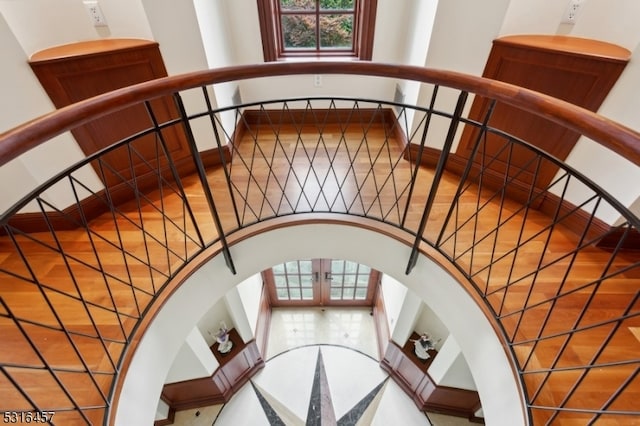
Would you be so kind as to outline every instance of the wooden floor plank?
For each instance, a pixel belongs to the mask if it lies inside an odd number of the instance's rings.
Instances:
[[[564,255],[579,246],[579,237],[536,210],[523,212],[519,203],[493,197],[492,191],[470,187],[462,196],[443,235],[441,250],[456,260],[460,268],[473,276],[479,288],[487,291],[489,305],[501,317],[507,334],[513,338],[516,357],[527,372],[525,382],[534,404],[553,406],[567,398],[566,407],[601,407],[638,365],[640,325],[639,304],[628,306],[639,290],[638,254],[622,254],[611,259],[611,253],[589,246],[570,256]],[[0,294],[12,313],[0,309],[0,328],[5,338],[0,360],[5,364],[40,363],[34,351],[10,318],[15,318],[55,370],[61,382],[77,395],[76,404],[85,407],[104,404],[99,394],[110,385],[109,370],[123,352],[123,342],[161,284],[202,246],[183,200],[176,193],[156,190],[145,195],[145,202],[141,212],[135,200],[119,206],[117,215],[107,213],[89,222],[88,228],[30,235],[14,235],[23,256],[16,253],[9,237],[0,237]],[[273,217],[298,212],[319,211],[365,215],[395,224],[406,218],[405,227],[417,229],[434,177],[433,170],[423,167],[418,170],[410,204],[405,211],[413,169],[410,163],[400,160],[402,147],[379,126],[368,129],[369,147],[362,145],[362,129],[327,128],[320,140],[314,127],[299,133],[291,128],[279,128],[277,139],[269,126],[257,129],[259,148],[249,135],[235,148],[231,165],[232,193],[228,189],[222,168],[208,169],[208,179],[223,227],[227,231]],[[49,371],[12,368],[10,373],[42,407],[69,407],[73,406],[61,393],[61,386]],[[219,236],[197,176],[186,176],[182,183],[205,243]],[[458,176],[447,172],[437,193],[424,237],[437,240],[458,186]],[[30,408],[6,377],[0,377],[0,402],[14,410]],[[636,410],[640,394],[640,381],[634,380],[615,404],[617,410]],[[624,361],[628,364],[592,369],[581,379],[584,370],[549,372],[545,369]],[[93,375],[63,372],[65,368],[82,371],[87,367],[108,373]],[[562,414],[558,421],[579,424],[582,415]],[[533,410],[536,423],[550,418],[546,410]],[[623,322],[593,326],[629,314]],[[103,411],[89,409],[91,418],[98,418]],[[562,334],[573,328],[585,329],[574,335]],[[573,397],[566,394],[580,381]],[[524,304],[537,305],[523,313]],[[238,210],[231,209],[231,199],[235,200]],[[616,274],[603,282],[602,275]]]

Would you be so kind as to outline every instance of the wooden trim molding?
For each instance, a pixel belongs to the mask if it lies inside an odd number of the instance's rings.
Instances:
[[[256,323],[255,339],[258,349],[263,357],[266,357],[269,338],[269,334],[272,314],[270,300],[266,285],[263,280],[261,291],[261,295],[258,316]]]
[[[383,359],[391,338],[384,301],[381,284],[379,280],[377,287],[373,308],[374,325],[377,338],[379,359]]]
[[[263,60],[266,62],[277,61],[278,55],[276,45],[274,42],[276,38],[275,26],[272,0],[257,0],[257,7],[259,22],[261,33],[261,38],[263,50]]]
[[[325,124],[341,124],[360,120],[365,123],[380,123],[385,125],[390,132],[392,131],[394,135],[399,135],[394,127],[400,127],[392,108],[359,108],[355,115],[353,109],[349,108],[332,108],[330,109],[314,108],[312,113],[305,109],[248,109],[244,111],[240,124],[251,124],[251,125],[272,123],[279,124],[306,124],[312,118],[311,124],[320,123]]]
[[[358,35],[360,39],[358,55],[359,59],[368,61],[372,59],[373,53],[373,46],[375,31],[375,26],[377,11],[377,0],[363,0],[368,3],[368,7],[360,15],[360,27],[361,29]]]
[[[435,383],[428,373],[428,369],[432,361],[438,355],[434,351],[430,351],[431,358],[425,362],[419,360],[413,351],[413,345],[409,339],[403,347],[398,346],[395,342],[390,341],[386,351],[380,363],[381,367],[390,374],[394,380],[414,401],[420,410],[429,411],[471,419],[477,419],[475,414],[481,406],[478,392],[470,390],[439,385]],[[420,337],[414,332],[410,339],[416,339]]]
[[[265,363],[258,350],[254,340],[244,343],[235,329],[231,329],[229,336],[234,345],[231,351],[225,354],[218,352],[216,343],[210,348],[214,356],[219,363],[219,368],[213,372],[212,376],[165,384],[162,391],[161,397],[173,410],[178,411],[228,402],[235,392],[239,390]]]

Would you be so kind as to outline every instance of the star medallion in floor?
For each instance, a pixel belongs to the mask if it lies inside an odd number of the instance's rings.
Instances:
[[[223,407],[214,424],[219,425],[385,425],[393,424],[414,425],[429,425],[427,418],[379,366],[377,361],[362,353],[345,347],[329,345],[311,345],[287,351],[269,360],[264,368]]]

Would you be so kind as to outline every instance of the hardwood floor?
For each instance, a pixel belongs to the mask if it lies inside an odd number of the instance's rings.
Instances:
[[[184,197],[175,182],[163,181],[160,186],[75,230],[22,234],[17,230],[0,238],[0,275],[1,289],[0,330],[4,342],[0,354],[0,407],[4,410],[30,410],[34,406],[55,409],[57,424],[101,423],[118,362],[137,320],[167,279],[192,256],[219,236],[197,176],[183,176]],[[537,406],[636,411],[640,397],[639,362],[640,342],[634,333],[640,329],[640,261],[638,253],[610,252],[582,242],[579,236],[540,211],[523,209],[520,203],[494,196],[495,191],[469,183],[446,220],[459,183],[458,175],[446,172],[436,194],[424,237],[435,243],[443,229],[439,248],[472,278],[501,322],[523,372],[535,424],[586,424],[593,415],[565,412],[552,419],[552,411]],[[316,128],[264,125],[250,128],[236,147],[229,172],[233,188],[230,194],[222,167],[206,171],[223,229],[227,232],[270,218],[303,212],[331,212],[370,217],[413,230],[418,227],[434,176],[432,168],[414,166],[402,158],[402,145],[381,125],[345,127],[337,124],[326,126],[320,139]],[[637,418],[614,414],[600,417],[604,424],[632,424]],[[73,410],[80,406],[86,419]]]

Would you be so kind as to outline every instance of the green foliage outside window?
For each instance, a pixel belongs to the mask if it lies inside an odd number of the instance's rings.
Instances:
[[[320,13],[319,29],[315,13],[307,14],[283,14],[281,18],[284,48],[321,48],[344,48],[351,49],[353,45],[353,20],[354,0],[319,0],[316,5],[316,0],[280,0],[281,11],[295,11],[314,12],[317,4],[321,12],[332,11],[350,11],[350,13]],[[319,37],[320,46],[317,46],[316,31]]]

